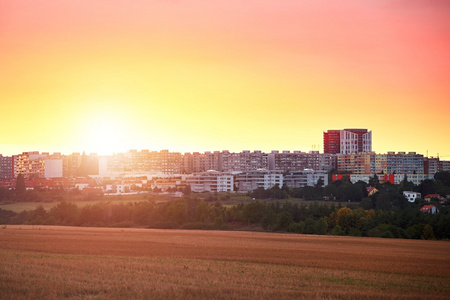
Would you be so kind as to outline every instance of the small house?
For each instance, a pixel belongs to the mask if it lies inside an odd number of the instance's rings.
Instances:
[[[421,209],[420,207],[420,211],[424,213],[436,214],[439,213],[439,209],[436,206],[432,205],[424,205]]]

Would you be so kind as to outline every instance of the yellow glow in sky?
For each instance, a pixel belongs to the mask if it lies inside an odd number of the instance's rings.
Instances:
[[[373,150],[380,153],[391,151],[414,151],[450,159],[449,119],[450,97],[450,7],[447,1],[409,1],[389,4],[377,1],[316,2],[308,1],[281,3],[270,1],[132,1],[46,1],[5,0],[0,5],[0,129],[0,154],[9,155],[33,150],[66,153],[87,151],[105,154],[133,149],[168,150],[183,152],[217,150],[323,150],[322,132],[329,129],[366,128],[373,131]]]

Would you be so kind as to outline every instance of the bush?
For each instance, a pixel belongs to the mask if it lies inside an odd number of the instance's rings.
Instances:
[[[381,224],[376,227],[368,231],[368,236],[371,237],[392,238],[394,238],[394,235],[389,228],[389,225],[387,224]]]
[[[336,225],[335,225],[332,230],[331,234],[333,235],[337,235],[342,236],[345,234],[341,227],[342,226]]]

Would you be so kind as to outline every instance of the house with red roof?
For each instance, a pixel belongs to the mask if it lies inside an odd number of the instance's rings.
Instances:
[[[378,192],[378,191],[379,190],[374,187],[367,187],[368,196],[372,196],[374,194]]]
[[[439,213],[439,209],[436,206],[432,205],[424,205],[421,209],[420,207],[420,211],[424,213],[436,214]]]
[[[431,200],[431,199],[435,198],[439,200],[441,200],[441,195],[439,194],[426,194],[428,195],[424,196],[424,200],[427,200],[425,201],[430,202]]]

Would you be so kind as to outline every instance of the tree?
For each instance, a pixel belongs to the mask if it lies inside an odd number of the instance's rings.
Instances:
[[[367,197],[366,197],[362,199],[359,206],[364,209],[368,210],[373,208],[373,202],[371,198]]]
[[[286,231],[289,227],[292,222],[293,222],[292,219],[291,215],[287,212],[281,212],[283,213],[279,213],[276,217],[276,225],[275,230],[279,230]]]
[[[375,206],[377,210],[390,210],[392,206],[390,194],[386,192],[379,194],[375,202]]]
[[[378,189],[380,185],[379,179],[377,174],[374,174],[374,176],[369,178],[369,186],[376,187]]]
[[[191,189],[190,185],[186,185],[183,190],[183,194],[186,196],[190,195],[191,193]]]
[[[399,185],[399,190],[400,192],[407,191],[413,191],[415,186],[413,182],[409,181],[408,182],[407,175],[405,174],[403,179],[401,183]]]
[[[450,186],[450,172],[448,171],[442,171],[435,173],[434,178],[436,180],[442,181],[441,182],[442,184],[446,186]]]
[[[315,186],[318,188],[320,188],[324,186],[324,182],[322,178],[319,178]]]
[[[421,194],[423,196],[436,193],[436,185],[434,180],[430,179],[425,179],[427,180],[422,181],[420,185],[419,186],[419,191]]]
[[[25,180],[23,174],[19,174],[17,177],[16,181],[15,190],[17,194],[22,194],[26,191],[26,187]]]
[[[423,230],[422,237],[424,239],[429,240],[434,239],[434,232],[432,226],[428,224],[426,224]]]

